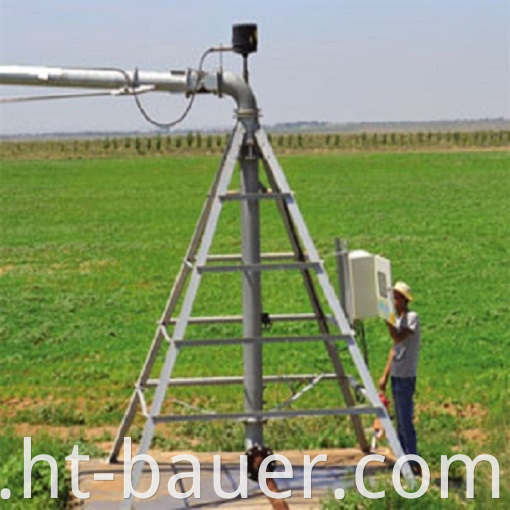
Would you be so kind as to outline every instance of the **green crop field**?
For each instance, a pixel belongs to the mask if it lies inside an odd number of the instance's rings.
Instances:
[[[0,335],[0,458],[15,457],[24,434],[62,446],[79,440],[97,453],[111,440],[127,404],[173,282],[179,268],[220,156],[185,156],[168,158],[6,161],[1,162]],[[434,153],[342,153],[286,155],[280,159],[312,235],[335,283],[334,237],[347,238],[351,249],[362,248],[385,256],[392,260],[394,279],[403,279],[412,285],[422,323],[422,348],[418,379],[416,421],[420,453],[437,473],[441,455],[491,453],[501,464],[502,503],[508,501],[510,386],[510,152],[504,151]],[[267,442],[273,449],[348,446],[356,444],[349,421],[344,418],[276,422],[267,426]],[[243,449],[242,427],[225,423],[161,426],[156,439],[157,448]],[[175,376],[242,374],[242,348],[230,347],[183,350],[178,360]],[[264,360],[266,373],[318,372],[330,369],[323,345],[279,344],[265,348]],[[193,315],[240,314],[241,310],[240,275],[205,275]],[[264,310],[273,313],[310,312],[300,276],[272,272],[263,283]],[[170,390],[167,407],[181,413],[180,400],[198,407],[230,410],[242,408],[242,387],[219,390]],[[240,251],[238,203],[225,204],[212,252],[233,253]],[[371,374],[377,381],[384,367],[390,343],[384,324],[378,320],[366,321]],[[273,203],[262,203],[262,246],[264,251],[290,250]],[[339,393],[333,384],[322,383],[300,401],[300,406],[337,405]],[[240,334],[237,326],[190,327],[190,336],[209,338]],[[297,388],[282,386],[266,389],[269,407],[289,398]],[[480,465],[482,483],[477,484],[477,497],[489,497],[488,470]],[[314,333],[311,325],[292,324],[296,334]],[[0,466],[0,488],[9,473]],[[271,336],[284,331],[283,326],[273,325]],[[353,373],[353,366],[342,352],[348,373]],[[139,437],[142,421],[137,422],[132,435]]]

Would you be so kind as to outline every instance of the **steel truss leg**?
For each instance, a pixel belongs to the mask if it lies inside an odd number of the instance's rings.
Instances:
[[[347,346],[366,390],[368,398],[373,406],[380,408],[380,419],[386,432],[387,437],[394,454],[398,458],[404,455],[402,448],[388,413],[381,404],[375,387],[367,367],[357,345],[348,322],[321,262],[317,275],[318,281],[323,291],[329,307],[342,334],[347,335]],[[294,225],[308,255],[309,260],[320,261],[319,256],[300,211],[293,197],[284,173],[275,156],[264,131],[259,128],[255,136],[264,161],[272,174],[278,192],[289,194],[285,201],[288,214]],[[408,462],[403,467],[403,473],[406,479],[414,482],[414,477]]]
[[[166,326],[169,322],[191,271],[191,265],[195,260],[196,256],[214,200],[217,194],[218,186],[228,157],[232,149],[232,143],[238,128],[236,125],[230,144],[224,152],[221,162],[216,173],[207,198],[204,204],[191,241],[189,245],[184,259],[166,304],[135,388],[118,430],[113,446],[108,459],[108,463],[115,463],[122,448],[124,439],[136,415],[137,407],[140,400],[138,389],[144,390],[163,340],[164,335],[160,325]]]
[[[333,366],[345,401],[348,407],[355,407],[355,401],[351,391],[350,385],[339,356],[335,342],[325,341],[324,344]],[[330,335],[329,327],[309,268],[301,271],[305,287],[315,315],[316,315],[321,334]],[[295,255],[296,261],[305,262],[305,253],[302,247],[294,225],[292,221],[286,201],[283,198],[276,203],[280,212]],[[367,440],[360,416],[356,415],[351,415],[351,419],[359,445],[362,451],[367,452],[371,449]],[[268,162],[263,159],[266,172],[270,185],[274,192],[280,192],[279,188]]]
[[[196,268],[205,264],[222,207],[219,195],[226,193],[231,180],[243,140],[245,129],[239,122],[234,131],[231,142],[219,172],[219,178],[215,192],[211,194],[212,199],[210,208],[203,226],[197,230],[202,230],[201,240],[197,238],[196,243],[192,242],[191,251],[194,259],[195,245],[200,245],[195,262],[190,270],[191,276],[167,352],[161,372],[153,401],[144,428],[140,445],[137,454],[146,454],[150,447],[154,434],[156,425],[154,419],[160,414],[175,362],[180,349],[173,341],[183,339],[201,278],[201,274]],[[162,341],[164,325],[159,325],[153,345],[149,354],[148,361],[142,372],[146,382],[147,376],[146,372],[150,372],[158,349]],[[143,463],[139,462],[133,467],[132,484],[135,489],[139,484],[142,475]],[[180,292],[176,292],[169,301],[174,308]],[[131,508],[132,497],[124,501],[123,508]],[[163,321],[168,321],[171,313],[163,313]],[[170,312],[170,307],[164,312]],[[125,425],[122,429],[127,429]],[[137,398],[133,397],[132,401]]]

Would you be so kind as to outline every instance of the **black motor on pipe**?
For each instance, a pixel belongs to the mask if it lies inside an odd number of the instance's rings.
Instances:
[[[233,52],[243,55],[243,76],[246,82],[248,82],[248,55],[257,51],[258,37],[257,25],[254,23],[246,23],[244,24],[237,24],[233,25],[232,36],[232,42]]]

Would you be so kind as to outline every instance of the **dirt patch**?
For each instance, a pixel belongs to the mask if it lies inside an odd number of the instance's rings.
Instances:
[[[26,423],[13,424],[13,429],[16,434],[23,437],[26,436],[47,435],[54,438],[65,439],[81,437],[89,441],[95,441],[99,439],[114,438],[116,434],[118,427],[114,426],[93,427],[83,426],[59,426],[39,425]],[[105,445],[111,444],[109,441],[105,441]]]
[[[416,406],[418,413],[426,413],[432,416],[438,416],[446,414],[458,418],[475,418],[477,422],[481,422],[481,420],[487,416],[487,410],[478,403],[464,404],[446,401],[441,403],[417,403]]]
[[[6,265],[4,266],[0,266],[0,276],[2,276],[5,274],[6,274],[16,268],[15,267],[14,265]]]
[[[475,428],[471,429],[468,429],[460,431],[460,436],[469,441],[473,442],[477,444],[483,444],[487,442],[488,436],[487,432],[480,428]]]
[[[447,402],[429,403],[421,403],[417,404],[417,409],[418,413],[424,413],[431,417],[452,416],[456,421],[456,429],[455,433],[457,437],[478,445],[486,445],[490,438],[490,433],[483,428],[484,421],[488,413],[487,409],[477,403],[463,404],[456,402]],[[460,445],[456,448],[452,449],[459,452]]]
[[[41,405],[41,400],[27,397],[21,398],[14,397],[10,399],[4,400],[0,400],[2,410],[0,414],[0,418],[2,419],[15,416],[19,412],[28,409],[33,409]]]
[[[85,397],[72,397],[72,399],[56,398],[51,395],[43,398],[15,397],[1,401],[0,399],[1,412],[0,410],[0,420],[5,420],[10,418],[14,418],[20,413],[26,412],[28,410],[35,414],[40,413],[45,410],[58,412],[83,413],[87,412],[92,406],[95,408],[106,403],[107,400],[93,399]]]

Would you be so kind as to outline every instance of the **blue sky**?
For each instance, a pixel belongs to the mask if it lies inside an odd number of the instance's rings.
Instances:
[[[98,67],[114,66],[129,69],[159,70],[195,67],[202,50],[213,45],[230,43],[232,23],[255,22],[259,24],[259,52],[251,57],[251,79],[265,123],[319,120],[337,122],[426,120],[510,117],[510,0],[392,0],[196,1],[150,0],[141,1],[0,0],[0,65],[17,64]],[[131,98],[96,98],[0,106],[0,133],[152,129],[138,114]],[[231,125],[234,105],[228,98],[200,97],[182,128],[189,129]],[[145,105],[158,120],[169,121],[181,114],[186,99],[178,96],[154,95],[142,97]],[[39,88],[17,88],[0,86],[0,96],[45,93],[50,90]],[[224,58],[225,68],[240,72],[240,59],[234,55]],[[216,57],[208,60],[207,69],[214,69],[219,65]]]

